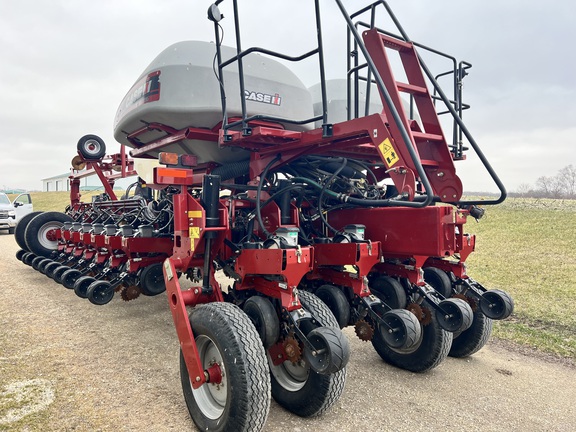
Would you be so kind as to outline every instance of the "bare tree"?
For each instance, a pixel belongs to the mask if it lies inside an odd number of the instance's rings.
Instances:
[[[560,180],[558,174],[557,176],[549,177],[543,176],[538,178],[536,182],[536,186],[539,192],[541,192],[545,197],[552,198],[561,198],[563,189],[562,184]]]
[[[567,198],[576,198],[576,168],[571,164],[559,170],[557,177],[563,192]]]
[[[521,197],[527,197],[532,191],[532,186],[528,183],[523,183],[519,185],[516,191]]]

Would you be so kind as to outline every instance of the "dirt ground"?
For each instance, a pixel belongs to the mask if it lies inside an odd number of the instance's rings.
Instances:
[[[17,247],[12,235],[1,233],[0,238],[0,431],[178,431],[195,430],[186,408],[180,387],[178,367],[178,343],[165,295],[125,302],[118,297],[106,306],[97,307],[15,259]],[[425,374],[416,374],[391,367],[382,361],[370,344],[359,341],[351,329],[345,329],[352,347],[345,393],[330,412],[319,418],[302,419],[287,412],[273,402],[265,431],[292,432],[316,431],[425,431],[434,430],[457,431],[573,431],[576,423],[576,370],[574,366],[529,353],[508,345],[491,342],[477,354],[467,359],[448,359],[435,369]]]

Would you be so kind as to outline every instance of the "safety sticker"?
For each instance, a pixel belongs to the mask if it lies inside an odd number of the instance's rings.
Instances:
[[[191,240],[191,250],[194,250],[195,248],[195,242],[194,240],[200,237],[200,227],[189,227],[189,236]]]
[[[389,138],[387,138],[378,146],[383,156],[388,168],[390,168],[397,163],[400,159],[390,141]]]

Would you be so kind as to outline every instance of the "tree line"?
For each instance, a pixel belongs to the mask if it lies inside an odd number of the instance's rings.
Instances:
[[[509,194],[512,195],[527,197],[563,199],[576,199],[576,168],[571,164],[559,170],[557,174],[553,176],[542,176],[537,179],[534,186],[524,183],[519,186],[516,192]]]

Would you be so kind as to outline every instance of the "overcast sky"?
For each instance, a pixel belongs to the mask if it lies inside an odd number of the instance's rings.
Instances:
[[[213,28],[205,16],[210,0],[0,0],[0,187],[41,189],[41,179],[66,172],[75,153],[77,140],[88,132],[102,136],[111,150],[118,150],[111,131],[115,112],[124,95],[149,63],[166,47],[180,40],[214,41]],[[464,116],[467,125],[509,190],[516,190],[521,183],[533,184],[540,175],[553,175],[564,166],[576,163],[576,7],[567,0],[536,1],[532,0],[466,1],[456,0],[392,0],[388,2],[411,38],[474,64],[465,82],[465,101],[473,107]],[[245,30],[243,46],[257,45],[295,55],[310,50],[315,29],[303,27],[311,21],[312,2],[303,0],[239,0]],[[323,0],[321,4],[326,12],[324,26],[329,78],[345,77],[338,67],[344,60],[340,35],[344,24],[332,0]],[[457,168],[468,191],[495,190],[491,182],[472,161],[457,164]],[[304,66],[294,70],[307,86],[315,84],[318,78]],[[225,17],[223,26],[232,22],[231,1],[225,0],[221,7]],[[345,0],[350,11],[369,2]],[[224,43],[233,45],[232,32],[226,31]]]

